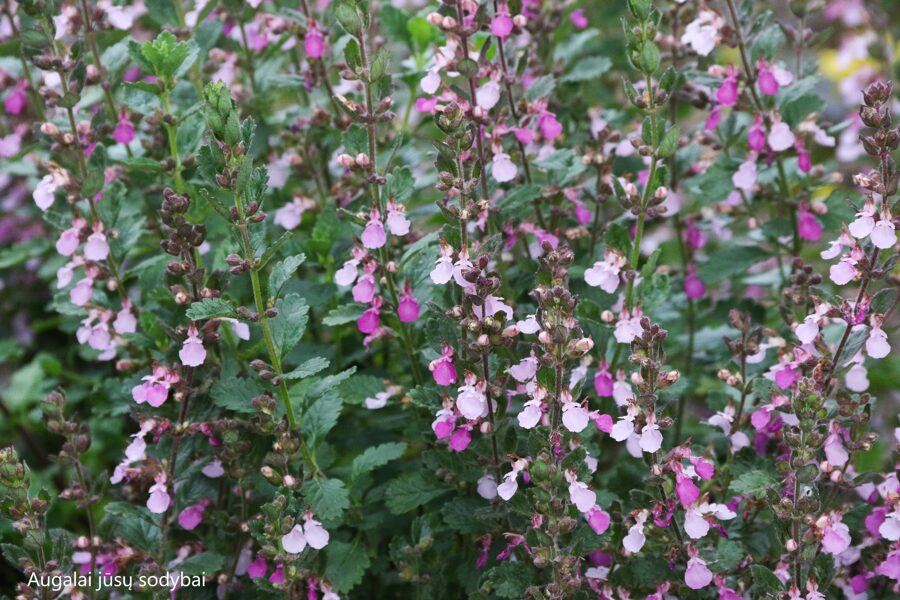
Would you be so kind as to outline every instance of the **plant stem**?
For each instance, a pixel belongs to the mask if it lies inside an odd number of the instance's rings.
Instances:
[[[476,142],[478,157],[480,165],[479,174],[480,185],[483,199],[487,200],[489,196],[486,174],[486,165],[483,147],[483,131],[481,125],[476,122],[475,124],[477,129]],[[458,1],[456,4],[457,15],[460,28],[460,44],[463,51],[464,60],[470,60],[469,49],[468,44],[469,40],[468,35],[465,31],[465,23],[462,3]],[[474,77],[467,77],[470,99],[470,105],[473,109],[477,104],[476,85]]]
[[[486,389],[487,395],[488,417],[491,428],[491,440],[494,469],[497,483],[501,481],[500,462],[496,437],[496,433],[494,413],[494,401],[488,389]],[[482,368],[486,386],[490,387],[488,352],[486,349],[482,351]]]

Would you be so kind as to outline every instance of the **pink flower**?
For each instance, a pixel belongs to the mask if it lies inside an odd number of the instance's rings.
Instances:
[[[376,296],[373,300],[370,306],[357,321],[358,330],[362,333],[369,334],[373,333],[380,326],[380,308],[382,304],[381,298]]]
[[[594,385],[596,394],[600,397],[611,397],[613,390],[613,380],[605,361],[601,363],[601,367],[594,377]]]
[[[7,114],[17,115],[20,114],[27,104],[27,98],[26,93],[27,81],[23,79],[18,81],[4,101],[4,108]]]
[[[736,188],[748,193],[752,192],[754,186],[757,180],[757,175],[756,156],[751,154],[739,167],[732,177],[732,182]]]
[[[420,82],[421,89],[426,93],[430,95],[435,93],[441,84],[441,78],[437,68],[430,69]]]
[[[556,118],[555,114],[548,111],[543,111],[538,119],[538,126],[543,137],[548,141],[553,140],[562,133],[562,125]]]
[[[101,261],[107,258],[110,250],[108,244],[105,234],[99,231],[95,231],[88,238],[84,248],[84,255],[87,260],[96,261]]]
[[[517,416],[517,420],[520,426],[524,429],[532,429],[539,423],[543,415],[541,399],[532,399],[525,403],[522,410]]]
[[[688,562],[685,574],[685,582],[689,588],[696,590],[704,588],[712,582],[713,575],[707,566],[705,561],[698,556],[694,556]]]
[[[686,507],[694,502],[699,498],[700,490],[690,477],[684,475],[680,473],[676,475],[676,493],[682,505]]]
[[[786,150],[794,145],[796,139],[788,124],[782,121],[778,121],[771,126],[767,140],[769,145],[773,151],[778,152]]]
[[[361,239],[364,247],[368,249],[377,249],[384,246],[387,238],[383,224],[380,219],[380,215],[374,208],[370,214],[370,218],[362,234]]]
[[[878,359],[886,357],[890,354],[891,349],[886,332],[883,331],[879,325],[872,328],[865,344],[867,354],[871,357]]]
[[[585,14],[584,9],[579,8],[574,11],[570,14],[570,21],[575,28],[580,30],[588,27],[589,22]]]
[[[406,289],[399,301],[397,310],[399,319],[401,322],[408,323],[414,322],[418,319],[420,311],[420,307],[418,302],[412,293],[408,283]]]
[[[567,430],[574,433],[578,433],[582,431],[587,427],[589,420],[589,411],[579,403],[570,401],[564,404],[562,408],[562,423]]]
[[[519,383],[526,383],[532,380],[536,374],[538,369],[538,360],[533,354],[525,358],[518,363],[510,366],[508,370],[510,375]]]
[[[70,291],[70,301],[77,306],[83,306],[89,302],[93,293],[93,279],[86,277],[78,282]]]
[[[801,239],[808,241],[817,241],[822,238],[823,230],[822,225],[810,211],[804,207],[801,207],[798,212],[798,233]]]
[[[285,552],[292,554],[299,554],[307,547],[307,541],[304,535],[302,526],[297,522],[289,532],[281,537],[281,544]]]
[[[510,181],[515,178],[517,171],[517,167],[508,154],[499,152],[494,155],[491,165],[491,173],[493,177],[497,182],[502,183]]]
[[[279,563],[268,580],[271,583],[276,584],[280,584],[285,582],[284,569],[284,565]]]
[[[893,222],[887,206],[883,206],[880,220],[875,224],[871,233],[870,238],[873,244],[878,248],[883,250],[893,248],[897,242],[897,238]]]
[[[757,81],[760,91],[766,95],[773,96],[778,93],[779,85],[772,71],[766,66],[758,69]]]
[[[593,266],[585,270],[584,277],[586,283],[591,286],[596,287],[600,287],[605,293],[614,293],[619,284],[619,278],[622,267],[625,265],[626,260],[624,256],[617,252],[612,250],[607,250],[604,256],[604,260],[595,262]]]
[[[738,94],[738,84],[737,73],[733,66],[729,66],[726,77],[718,88],[716,95],[716,99],[719,104],[725,106],[732,106],[737,102]]]
[[[830,267],[829,272],[830,279],[837,285],[844,285],[848,283],[856,277],[857,273],[855,266],[857,261],[849,257],[842,257],[839,263]]]
[[[655,420],[651,414],[648,418],[647,422],[641,430],[640,440],[639,444],[641,449],[645,452],[650,453],[656,452],[662,446],[663,437]]]
[[[711,10],[701,10],[698,14],[697,18],[686,26],[685,31],[681,38],[682,44],[689,44],[694,51],[699,55],[706,56],[710,54],[717,44],[719,32],[724,23],[720,16]]]
[[[189,531],[194,529],[202,522],[203,516],[207,503],[202,501],[198,503],[187,507],[178,515],[178,521],[182,528]]]
[[[802,141],[799,137],[795,142],[794,146],[798,156],[798,168],[804,173],[808,173],[812,168],[812,163],[810,154],[806,149]]]
[[[183,365],[190,367],[197,367],[204,363],[207,353],[204,347],[198,331],[195,325],[191,324],[188,330],[188,336],[183,343],[182,347],[179,352],[179,357]]]
[[[363,304],[367,304],[371,302],[375,294],[376,289],[374,277],[372,274],[367,273],[359,278],[357,282],[352,289],[352,296],[355,302]]]
[[[875,222],[874,215],[877,213],[874,200],[872,196],[868,196],[861,211],[856,213],[856,218],[848,227],[849,232],[854,238],[863,239],[871,234],[875,226]]]
[[[823,532],[822,547],[825,552],[834,555],[841,554],[850,546],[851,538],[848,526],[842,522],[838,516],[838,519],[833,521],[824,528]]]
[[[456,406],[460,413],[467,419],[474,420],[479,418],[487,413],[487,399],[484,393],[484,382],[478,382],[476,376],[471,373],[466,373],[464,385],[458,388],[459,393],[456,400]]]
[[[63,231],[56,243],[56,249],[59,254],[63,256],[70,256],[75,253],[80,243],[79,229],[75,227]]]
[[[691,461],[698,476],[702,479],[708,481],[714,476],[715,468],[711,462],[699,457],[692,457]]]
[[[441,357],[433,361],[429,365],[429,369],[432,373],[434,381],[438,385],[445,386],[457,383],[457,374],[453,360],[454,354],[453,348],[446,344],[443,345]]]
[[[411,224],[405,213],[405,207],[400,204],[396,203],[392,199],[389,203],[386,223],[392,235],[401,236],[408,234]]]
[[[442,285],[448,283],[453,276],[454,268],[452,257],[453,248],[441,240],[441,255],[436,261],[435,267],[430,273],[430,277],[433,282],[438,285]]]
[[[589,510],[587,517],[587,521],[592,530],[598,535],[603,534],[608,528],[610,524],[610,515],[604,511],[598,506],[594,506]]]
[[[55,192],[58,187],[53,175],[48,174],[42,178],[36,187],[33,193],[33,198],[36,204],[42,211],[46,211],[53,203],[55,199]]]
[[[167,475],[163,472],[155,476],[155,483],[149,490],[150,494],[146,504],[147,508],[152,512],[156,514],[164,513],[168,508],[171,502],[171,499],[167,492],[166,484],[167,480]]]
[[[499,9],[497,13],[491,21],[491,33],[502,40],[508,37],[512,31],[514,25],[511,17],[510,16],[508,7],[505,2]]]
[[[127,115],[127,112],[123,109],[120,113],[119,120],[113,132],[113,137],[116,142],[127,145],[135,138],[135,129],[133,124]]]
[[[596,493],[588,488],[586,483],[580,482],[571,477],[567,473],[567,479],[570,479],[568,490],[570,496],[570,500],[581,513],[588,513],[596,504]]]
[[[477,89],[476,96],[476,104],[486,111],[491,109],[496,105],[499,100],[501,91],[499,83],[495,81],[489,81]]]
[[[268,566],[265,560],[261,557],[257,557],[255,561],[251,563],[247,570],[247,574],[251,579],[255,579],[264,577],[267,571]]]
[[[753,123],[748,132],[748,145],[750,149],[756,152],[760,152],[765,148],[766,142],[766,134],[761,114],[754,115]]]
[[[311,22],[311,26],[307,31],[304,41],[304,50],[308,58],[317,59],[322,57],[324,50],[325,42],[323,34],[316,26],[314,22]]]
[[[311,512],[307,512],[304,516],[304,521],[303,530],[306,541],[312,549],[320,550],[328,544],[330,536],[327,530],[322,526],[320,522],[314,519]]]
[[[444,439],[450,436],[455,429],[455,417],[453,411],[445,408],[438,411],[436,418],[432,424],[432,429],[437,439],[440,440]]]
[[[471,441],[471,433],[467,427],[460,427],[454,431],[450,437],[449,445],[451,449],[457,452],[462,452],[467,448]]]
[[[704,297],[706,293],[706,288],[699,276],[692,272],[686,275],[684,281],[684,289],[688,298],[693,299],[700,299]]]

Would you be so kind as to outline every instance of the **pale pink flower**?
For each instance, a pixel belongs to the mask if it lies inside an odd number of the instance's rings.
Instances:
[[[713,579],[713,575],[707,566],[706,562],[698,556],[693,556],[688,562],[685,574],[685,582],[688,587],[695,590],[701,589],[709,585]]]
[[[501,91],[500,85],[495,81],[489,81],[477,89],[476,96],[476,104],[484,110],[490,110],[496,105],[499,100]]]
[[[871,357],[878,359],[886,357],[890,354],[891,349],[886,332],[883,331],[879,325],[872,328],[865,344],[867,354]]]
[[[788,124],[782,121],[779,121],[772,124],[767,139],[768,143],[772,150],[778,152],[786,150],[793,147],[796,139]]]
[[[302,526],[298,523],[287,533],[281,537],[281,544],[285,552],[292,554],[299,554],[307,547],[307,541],[304,535]]]
[[[405,207],[391,200],[389,203],[386,223],[392,235],[399,236],[403,236],[408,234],[411,224],[405,213]]]
[[[149,497],[146,504],[147,508],[153,513],[158,514],[164,513],[170,505],[171,499],[167,491],[166,483],[168,478],[164,472],[156,475],[154,484],[149,490]]]
[[[52,175],[48,174],[42,178],[36,187],[33,193],[33,198],[36,204],[42,211],[46,211],[53,203],[55,199],[55,190],[59,187]]]
[[[532,399],[525,403],[521,412],[518,413],[517,418],[519,425],[525,429],[533,429],[540,421],[543,415],[541,399]]]
[[[476,376],[470,372],[466,373],[464,385],[458,388],[459,393],[456,400],[456,406],[459,411],[466,419],[473,420],[477,419],[487,414],[487,399],[484,393],[484,383],[478,381]]]
[[[619,284],[619,278],[621,270],[626,261],[624,256],[617,252],[612,250],[607,250],[604,256],[604,260],[595,262],[593,266],[585,270],[584,277],[586,283],[591,286],[596,287],[600,287],[605,293],[614,293]]]
[[[188,330],[188,336],[184,341],[182,347],[179,352],[179,357],[183,365],[190,367],[196,367],[202,365],[206,359],[207,352],[203,345],[202,339],[199,337],[199,333],[195,325],[191,324]]]
[[[578,433],[584,430],[587,426],[589,422],[589,411],[577,402],[570,401],[564,404],[562,408],[562,423],[567,430],[574,433]]]
[[[491,173],[493,177],[497,182],[502,183],[510,181],[516,177],[517,173],[517,167],[508,154],[499,152],[494,155],[491,165]]]
[[[328,544],[330,536],[327,530],[323,527],[321,523],[313,518],[312,513],[307,512],[304,516],[303,532],[307,543],[312,549],[320,550]]]
[[[385,230],[378,211],[373,209],[365,228],[361,236],[361,240],[365,248],[370,249],[377,249],[384,246],[387,239]]]
[[[698,14],[696,19],[687,25],[684,33],[681,37],[681,43],[689,45],[698,55],[705,56],[709,55],[715,47],[718,41],[720,29],[724,24],[720,16],[713,11],[705,10],[701,10]]]
[[[100,231],[95,231],[87,239],[84,249],[84,255],[87,260],[96,261],[101,261],[107,259],[110,249],[105,234]]]
[[[736,188],[748,193],[752,192],[757,180],[757,175],[756,156],[751,154],[746,161],[742,163],[732,177],[732,182]]]

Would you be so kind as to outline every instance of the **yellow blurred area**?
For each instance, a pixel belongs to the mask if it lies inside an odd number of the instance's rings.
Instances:
[[[868,66],[877,69],[879,66],[879,62],[873,59],[869,58],[861,60],[857,59],[846,63],[840,59],[840,55],[838,51],[834,49],[825,49],[819,52],[819,60],[820,70],[824,77],[831,81],[837,82],[849,76],[861,68]]]

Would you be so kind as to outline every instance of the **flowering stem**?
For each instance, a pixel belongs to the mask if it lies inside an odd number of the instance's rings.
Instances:
[[[169,93],[167,89],[161,96],[161,102],[164,113],[163,120],[167,135],[170,154],[174,165],[174,179],[175,191],[180,194],[184,192],[184,185],[181,173],[182,167],[179,157],[177,145],[177,120],[171,125],[166,118],[170,116],[170,104]]]
[[[496,437],[496,432],[494,414],[494,401],[490,389],[488,351],[486,349],[482,351],[482,368],[486,386],[487,398],[488,417],[491,429],[491,443],[492,447],[493,463],[497,483],[501,482],[500,464],[499,455]]]
[[[46,117],[42,101],[37,91],[32,82],[30,67],[20,48],[18,53],[23,72],[23,76],[26,80],[28,84],[29,93],[32,99],[32,105],[36,111],[37,116],[40,121],[44,121]],[[4,2],[3,7],[3,11],[7,18],[10,24],[10,28],[13,34],[13,39],[19,39],[19,31],[12,13],[10,3]]]
[[[367,119],[366,125],[369,156],[372,167],[371,186],[374,203],[382,217],[386,213],[380,193],[377,163],[377,135],[374,116],[374,106],[371,82],[367,74],[363,79],[366,105]],[[398,332],[407,355],[415,384],[420,385],[422,381],[418,360],[415,355],[409,333],[405,323],[399,320],[398,312]],[[388,255],[383,245],[379,250],[380,259],[391,299],[395,310],[399,310],[399,299],[394,275],[388,268]],[[366,39],[365,32],[361,30],[358,35],[359,39],[360,59],[365,73],[370,73],[369,57],[366,48]]]
[[[487,200],[489,195],[486,174],[486,164],[483,149],[483,131],[481,125],[476,122],[477,133],[476,138],[476,144],[480,166],[479,175],[480,184],[483,198]],[[460,39],[464,57],[465,60],[470,60],[468,42],[468,36],[465,32],[465,20],[462,6],[462,2],[458,0],[456,6],[460,31]],[[470,99],[470,111],[477,105],[476,85],[474,77],[467,77]]]
[[[85,27],[85,35],[93,57],[95,65],[101,77],[105,76],[105,70],[103,67],[99,50],[94,32],[89,6],[87,0],[81,0],[81,5]],[[100,86],[103,91],[104,99],[111,119],[114,124],[118,120],[118,115],[108,82],[101,82]],[[134,156],[128,144],[124,144],[126,152],[129,157]]]

